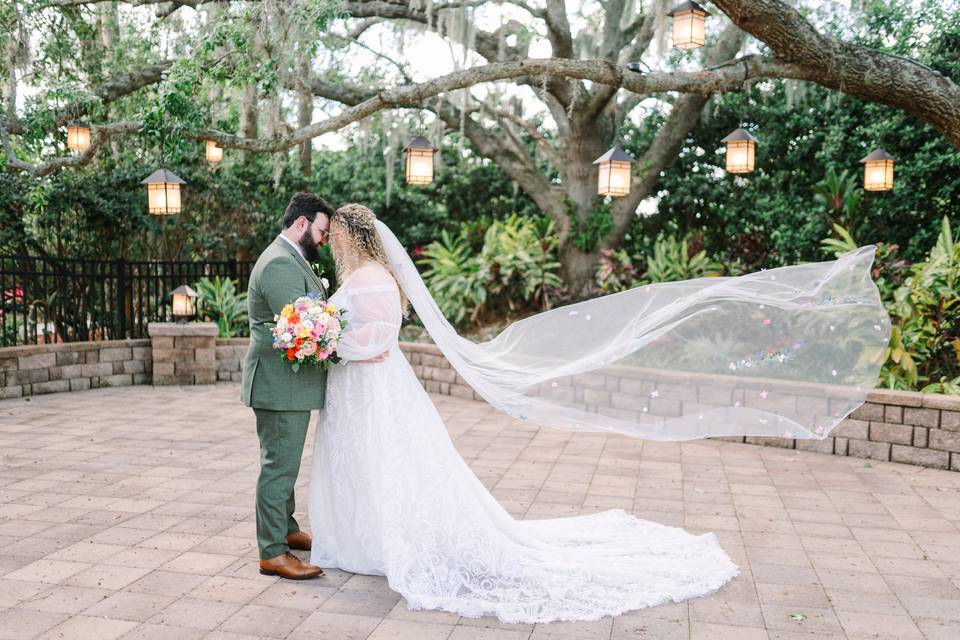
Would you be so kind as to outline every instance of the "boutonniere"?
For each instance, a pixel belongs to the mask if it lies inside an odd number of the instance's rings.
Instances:
[[[324,272],[319,263],[314,263],[310,265],[312,269],[320,281],[324,289],[328,290],[330,285],[329,280],[325,277]]]

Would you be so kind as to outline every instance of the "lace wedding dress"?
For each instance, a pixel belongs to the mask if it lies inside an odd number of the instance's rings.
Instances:
[[[330,300],[347,311],[348,326],[337,351],[345,361],[330,370],[325,409],[319,415],[309,492],[309,507],[313,538],[312,563],[356,573],[385,576],[391,588],[403,596],[411,609],[439,609],[470,617],[492,615],[504,622],[590,621],[631,610],[710,594],[739,574],[713,533],[697,536],[683,530],[635,518],[619,509],[584,516],[538,520],[515,520],[486,489],[457,452],[436,409],[399,348],[398,335],[402,317],[398,287],[390,273],[379,264],[368,264],[353,272]],[[357,363],[387,350],[391,355],[381,363]]]

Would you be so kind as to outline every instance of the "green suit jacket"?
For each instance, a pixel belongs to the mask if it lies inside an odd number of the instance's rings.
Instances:
[[[248,305],[250,329],[250,345],[243,364],[242,381],[242,401],[246,406],[277,411],[305,411],[324,408],[327,371],[307,366],[294,373],[289,363],[282,361],[278,351],[273,348],[272,327],[275,317],[283,307],[309,292],[317,293],[326,300],[326,293],[320,280],[299,253],[283,238],[279,236],[259,257],[250,276],[248,291]]]

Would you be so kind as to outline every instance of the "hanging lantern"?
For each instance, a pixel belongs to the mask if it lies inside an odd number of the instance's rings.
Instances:
[[[222,161],[223,157],[223,149],[219,147],[215,141],[209,140],[205,140],[206,148],[206,161],[214,165]]]
[[[738,128],[720,141],[727,146],[726,165],[726,172],[737,174],[754,172],[755,167],[755,149],[758,139],[743,128]]]
[[[880,147],[859,161],[865,165],[864,178],[864,189],[868,191],[884,191],[891,190],[893,186],[894,158],[881,147]]]
[[[147,186],[148,202],[148,212],[153,215],[171,215],[181,212],[181,202],[180,185],[186,183],[179,176],[165,169],[159,169],[140,182]]]
[[[181,323],[186,323],[187,319],[195,314],[195,301],[198,294],[190,287],[186,285],[182,285],[176,289],[171,294],[173,299],[172,310],[172,314]]]
[[[705,18],[710,15],[699,3],[690,1],[680,4],[667,14],[673,21],[672,32],[673,46],[682,49],[688,50],[702,47],[705,43]]]
[[[406,184],[421,185],[428,185],[433,182],[434,154],[438,151],[424,136],[418,136],[410,142],[404,150],[407,155],[406,160]]]
[[[74,120],[69,123],[67,127],[67,145],[74,153],[81,153],[90,147],[90,127],[85,123],[78,120]]]
[[[636,161],[631,155],[618,147],[613,147],[592,163],[599,165],[598,194],[602,196],[622,197],[630,194],[632,171],[631,165]]]

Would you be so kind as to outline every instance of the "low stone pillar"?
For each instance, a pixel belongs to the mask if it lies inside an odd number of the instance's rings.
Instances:
[[[148,328],[152,346],[153,366],[153,385],[187,385],[212,384],[216,382],[216,339],[219,331],[216,323],[149,323]]]

